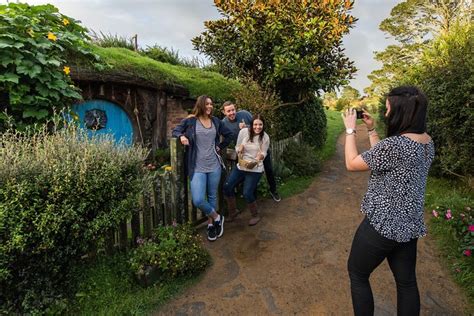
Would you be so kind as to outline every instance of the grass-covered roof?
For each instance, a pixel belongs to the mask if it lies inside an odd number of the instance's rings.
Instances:
[[[112,72],[116,71],[134,76],[138,78],[146,80],[159,86],[166,84],[176,84],[181,85],[189,90],[191,97],[196,97],[200,95],[205,94],[218,101],[223,101],[232,98],[232,93],[240,87],[240,83],[235,80],[228,79],[221,75],[215,72],[207,71],[201,69],[168,64],[157,61],[130,50],[123,48],[107,48],[92,46],[93,52],[100,56],[103,62],[111,66],[111,68],[107,67],[103,72]]]

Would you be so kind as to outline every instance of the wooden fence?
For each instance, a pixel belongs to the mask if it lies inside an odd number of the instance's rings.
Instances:
[[[191,196],[188,189],[189,181],[185,175],[184,162],[184,149],[180,142],[175,138],[170,138],[171,168],[165,169],[163,173],[156,172],[149,181],[145,185],[142,197],[136,211],[130,220],[122,222],[116,230],[110,232],[106,239],[106,247],[107,251],[111,251],[115,248],[124,249],[134,246],[139,236],[148,237],[152,235],[152,230],[160,225],[170,225],[174,223],[180,223],[191,222],[196,225],[207,220],[206,216],[192,204]],[[302,140],[301,132],[294,136],[280,141],[273,142],[270,149],[273,163],[279,162],[284,149],[292,142],[300,143]],[[220,186],[218,192],[218,209],[226,211],[225,205],[223,199],[222,188],[226,175],[223,171]],[[234,166],[232,161],[226,161],[227,171],[229,172]]]

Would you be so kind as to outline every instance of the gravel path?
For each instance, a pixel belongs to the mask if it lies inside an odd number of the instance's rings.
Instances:
[[[343,148],[344,137],[340,136],[335,156],[325,163],[323,170],[308,189],[303,193],[276,203],[270,199],[259,202],[264,219],[254,227],[247,226],[249,212],[245,211],[237,222],[226,224],[224,237],[213,243],[205,242],[214,262],[201,281],[155,313],[157,315],[352,315],[352,309],[346,263],[353,235],[363,216],[358,210],[367,185],[368,173],[347,172],[344,167]],[[447,271],[441,267],[433,240],[429,236],[419,241],[417,271],[422,307],[422,315],[462,315],[467,304],[459,289],[450,279]],[[377,315],[396,315],[396,292],[393,277],[385,261],[371,276]],[[358,134],[359,150],[369,147],[364,129],[359,129]]]

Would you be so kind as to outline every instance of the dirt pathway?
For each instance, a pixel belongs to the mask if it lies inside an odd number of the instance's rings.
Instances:
[[[214,262],[200,283],[188,289],[185,293],[162,308],[157,314],[164,315],[352,315],[352,309],[346,263],[353,235],[363,216],[358,210],[367,185],[368,173],[352,173],[345,170],[343,160],[343,136],[339,141],[336,155],[326,163],[320,175],[304,193],[275,203],[271,200],[264,200],[260,204],[264,218],[255,228],[247,226],[249,215],[247,211],[242,214],[240,220],[226,225],[224,237],[213,243],[207,243],[207,247],[212,255]],[[441,266],[432,240],[428,237],[419,241],[417,269],[423,315],[461,315],[466,302],[458,289]],[[372,275],[371,280],[376,307],[376,315],[396,315],[396,292],[393,277],[385,261]],[[359,149],[368,148],[364,130],[358,130]]]

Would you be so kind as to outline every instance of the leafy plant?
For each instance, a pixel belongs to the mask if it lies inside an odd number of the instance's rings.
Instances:
[[[155,268],[158,270],[160,279],[174,278],[183,275],[190,275],[204,269],[207,265],[209,261],[209,256],[206,250],[202,246],[200,236],[196,234],[190,224],[182,224],[184,225],[163,226],[159,227],[155,230],[152,238],[148,239],[138,239],[139,246],[133,251],[130,260],[131,268],[134,273],[138,275],[144,274],[150,268]]]
[[[63,108],[69,104],[75,99],[81,98],[79,91],[73,84],[69,76],[72,66],[67,63],[69,59],[82,59],[95,61],[96,57],[89,50],[85,41],[87,38],[86,29],[79,25],[77,21],[58,12],[58,9],[51,5],[32,6],[22,3],[10,3],[6,5],[0,5],[0,48],[2,52],[0,56],[0,92],[8,94],[8,112],[14,119],[14,126],[19,129],[23,129],[27,126],[36,123],[45,122],[52,114],[54,108]],[[5,116],[0,116],[0,122],[5,120]]]
[[[286,167],[291,170],[292,174],[298,176],[309,176],[314,175],[321,170],[321,164],[319,156],[315,152],[314,148],[309,145],[305,143],[299,144],[295,142],[289,144],[283,152],[282,159]]]
[[[117,147],[112,138],[88,138],[85,131],[71,127],[55,131],[44,129],[27,135],[17,131],[8,131],[0,135],[1,148],[0,153],[0,240],[0,298],[2,310],[7,313],[36,313],[50,308],[63,300],[71,287],[69,275],[72,268],[81,262],[81,257],[96,249],[100,250],[106,233],[117,226],[123,220],[130,217],[136,208],[142,188],[148,179],[143,164],[147,150],[136,147]]]

